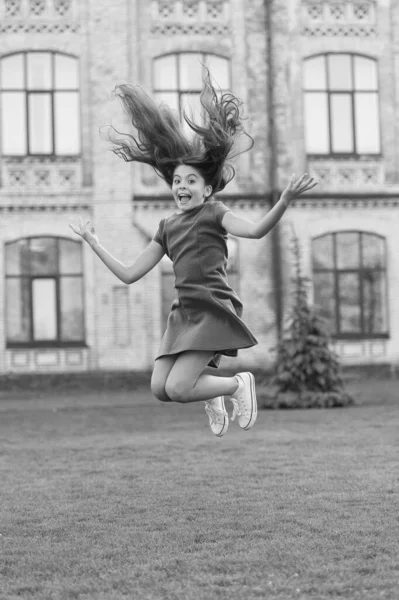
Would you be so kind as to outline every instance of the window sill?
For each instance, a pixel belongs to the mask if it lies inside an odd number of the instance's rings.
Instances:
[[[20,349],[27,350],[51,350],[58,349],[81,348],[89,348],[86,342],[42,342],[44,343],[36,342],[6,342],[6,350],[16,350]]]
[[[383,159],[383,155],[380,153],[375,154],[307,154],[307,160],[324,161],[346,161],[351,160],[361,162],[375,161],[379,161]]]
[[[355,341],[367,341],[386,340],[390,339],[390,334],[370,334],[366,335],[358,334],[347,334],[331,335],[331,341],[342,341],[346,342]]]

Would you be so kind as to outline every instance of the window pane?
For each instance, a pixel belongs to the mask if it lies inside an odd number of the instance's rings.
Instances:
[[[361,233],[362,247],[362,259],[363,268],[385,268],[385,240],[378,236],[371,234]]]
[[[379,115],[378,98],[376,93],[355,93],[355,119],[356,131],[357,153],[380,153],[380,148]]]
[[[51,115],[51,99],[49,94],[30,94],[28,98],[29,118],[30,154],[48,154],[52,153],[52,138]]]
[[[329,74],[329,90],[353,90],[351,70],[351,56],[342,54],[333,54],[328,56]]]
[[[58,155],[71,155],[78,154],[80,150],[79,101],[79,95],[75,92],[55,92],[54,97],[55,140],[55,153]]]
[[[16,275],[29,274],[30,270],[29,268],[30,262],[29,244],[28,240],[19,240],[16,242],[10,243],[5,245],[6,267],[6,275]]]
[[[328,117],[327,94],[323,93],[311,93],[309,92],[305,94],[304,104],[305,110],[305,129],[306,149],[308,154],[329,154],[329,132]]]
[[[169,106],[173,110],[175,110],[179,115],[179,97],[177,92],[157,92],[155,95],[155,99],[158,104],[163,103]]]
[[[154,90],[178,90],[177,77],[177,61],[175,54],[154,59]]]
[[[354,69],[355,89],[360,90],[377,90],[378,86],[377,75],[377,64],[375,60],[359,56],[354,56]]]
[[[330,334],[336,333],[335,298],[334,277],[334,273],[330,272],[316,272],[313,274],[314,294],[314,303],[318,310],[318,314],[327,321],[327,328]]]
[[[326,90],[327,88],[325,61],[325,56],[320,56],[304,60],[304,90]]]
[[[209,69],[212,78],[214,83],[216,83],[216,87],[220,87],[222,91],[226,91],[230,89],[229,61],[224,58],[212,55],[207,55],[206,64]]]
[[[60,324],[61,328],[60,337],[62,341],[84,341],[84,335],[83,302],[83,282],[81,277],[60,277],[60,301],[61,307]]]
[[[347,94],[331,94],[330,100],[331,102],[331,125],[332,129],[331,133],[332,139],[332,149],[334,153],[345,152],[354,152],[353,135],[352,106],[351,99],[351,95]]]
[[[234,270],[238,270],[238,244],[236,240],[229,237],[227,241],[228,257],[228,268]]]
[[[197,124],[202,124],[203,120],[202,119],[203,110],[202,106],[200,102],[200,94],[189,93],[191,94],[182,94],[181,97],[182,111],[182,115],[183,129],[189,137],[193,136],[194,134],[193,130],[189,126],[183,117],[184,112],[188,118],[193,121]]]
[[[31,312],[30,299],[30,286],[29,279],[25,278],[7,278],[6,283],[6,329],[7,341],[12,342],[20,341],[21,342],[26,342],[30,341],[30,316]]]
[[[201,63],[203,59],[201,55],[197,53],[184,53],[179,55],[180,83],[180,89],[188,91],[191,90],[196,90],[201,91],[203,86],[203,67]]]
[[[339,313],[340,317],[340,333],[361,333],[361,314],[360,301],[359,278],[358,273],[339,273],[338,276]]]
[[[32,52],[27,54],[27,73],[28,89],[47,90],[52,88],[52,82],[51,61],[52,55],[49,53]]]
[[[112,293],[113,319],[113,345],[121,347],[126,347],[130,345],[131,339],[130,314],[130,306],[129,291],[127,286],[113,286]]]
[[[169,258],[167,255],[164,255],[161,260],[161,267],[162,273],[174,273],[173,264],[173,263]]]
[[[387,321],[386,300],[386,281],[385,272],[379,271],[367,270],[363,272],[363,293],[364,315],[364,333],[368,334],[387,333],[388,327]]]
[[[58,274],[57,261],[57,249],[56,245],[57,241],[55,238],[37,238],[35,239],[31,239],[30,244],[31,270],[32,274],[40,275],[53,274]]]
[[[82,274],[82,246],[80,242],[76,242],[71,240],[60,239],[58,240],[59,248],[59,272],[62,274]]]
[[[313,269],[334,269],[334,261],[333,240],[333,236],[330,234],[317,238],[312,241],[312,249]]]
[[[79,85],[78,76],[78,62],[75,58],[59,54],[55,54],[55,89],[78,89]]]
[[[24,89],[25,86],[24,81],[24,54],[17,54],[1,59],[1,89]]]
[[[203,108],[200,101],[200,94],[191,93],[189,94],[181,94],[181,100],[182,112],[185,112],[188,118],[198,123],[202,123],[202,118]]]
[[[360,240],[358,232],[341,232],[336,235],[337,253],[337,269],[360,269],[360,257],[359,253],[360,247]]]
[[[50,340],[56,340],[57,338],[56,292],[55,279],[45,278],[41,279],[32,279],[32,292],[33,338],[35,341]]]
[[[26,128],[26,115],[25,92],[3,92],[1,99],[2,104],[1,117],[1,141],[3,154],[8,155],[26,155],[27,151]]]

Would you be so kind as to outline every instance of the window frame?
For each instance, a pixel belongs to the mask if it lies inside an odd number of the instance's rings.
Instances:
[[[0,66],[2,60],[13,56],[22,55],[23,59],[23,79],[24,87],[20,88],[11,88],[3,89],[1,81],[1,67],[0,70],[0,109],[2,112],[2,98],[4,93],[23,93],[25,102],[26,152],[23,154],[11,154],[3,152],[3,145],[0,138],[0,156],[9,159],[14,159],[19,160],[29,157],[34,157],[46,159],[52,159],[63,158],[71,160],[80,158],[82,154],[81,99],[81,93],[79,65],[79,57],[71,53],[62,51],[42,49],[35,49],[10,52],[0,56]],[[55,108],[55,94],[60,92],[62,93],[69,92],[77,95],[78,105],[78,116],[80,124],[78,134],[79,152],[72,154],[56,153],[56,131]],[[30,144],[29,97],[37,94],[44,94],[50,96],[50,103],[51,143],[52,151],[49,153],[30,152]],[[28,55],[37,53],[50,55],[51,65],[51,85],[50,89],[28,88]],[[78,88],[69,88],[55,87],[55,58],[57,55],[64,56],[75,59],[77,68]]]
[[[306,148],[306,133],[304,136],[304,141],[306,154],[309,159],[320,159],[327,158],[346,159],[351,158],[356,159],[364,157],[382,158],[382,152],[381,109],[380,94],[380,73],[378,59],[372,56],[358,52],[346,52],[339,51],[335,52],[321,52],[305,57],[303,61],[303,74],[302,79],[303,85],[302,89],[305,96],[314,93],[319,94],[324,93],[327,97],[327,111],[328,145],[329,151],[325,153],[320,153],[308,152]],[[356,124],[356,114],[355,99],[357,93],[367,94],[368,93],[375,94],[377,98],[378,118],[378,134],[379,152],[358,152],[357,147]],[[332,119],[331,96],[340,94],[350,95],[351,99],[350,109],[351,115],[353,147],[353,151],[349,152],[334,152],[332,148]],[[328,56],[349,56],[351,67],[351,90],[335,90],[330,88],[330,71],[328,63]],[[354,59],[358,57],[374,61],[376,69],[376,89],[358,90],[355,86],[355,82]],[[323,56],[324,60],[324,70],[326,82],[326,89],[319,88],[310,90],[305,87],[304,77],[305,61]]]
[[[181,87],[181,79],[180,57],[183,55],[197,55],[203,64],[207,67],[209,66],[208,57],[213,57],[225,60],[227,65],[228,79],[231,88],[232,78],[232,69],[231,58],[224,55],[213,52],[200,51],[190,50],[186,51],[173,52],[167,52],[152,58],[152,89],[155,96],[159,93],[173,93],[177,95],[179,110],[179,115],[182,120],[183,116],[182,96],[192,91],[194,93],[200,94],[203,89],[203,85],[197,89],[189,90],[183,90]],[[155,80],[155,62],[160,59],[164,58],[168,56],[175,56],[176,79],[177,83],[175,89],[171,88],[157,88]],[[229,91],[229,90],[221,88],[223,94]]]
[[[5,307],[4,316],[6,320],[8,317],[8,302],[7,283],[9,279],[18,280],[24,279],[29,281],[29,341],[13,341],[8,339],[7,334],[7,326],[5,322],[6,349],[29,348],[27,349],[82,347],[87,347],[85,299],[84,281],[83,246],[82,242],[73,240],[68,237],[62,236],[46,235],[44,234],[17,238],[4,243],[4,270],[5,276],[4,305]],[[7,264],[6,247],[20,241],[28,241],[30,246],[31,240],[44,239],[56,239],[55,251],[56,255],[57,269],[56,273],[10,275],[7,271]],[[33,281],[37,279],[50,279],[55,280],[55,291],[57,338],[56,340],[34,340],[33,303]],[[61,325],[61,279],[64,277],[73,277],[80,278],[82,285],[82,340],[68,340],[64,341],[60,339]],[[81,269],[79,273],[60,273],[59,268],[59,261],[60,253],[59,240],[65,240],[79,245],[82,259]]]
[[[311,238],[311,256],[313,297],[315,289],[315,273],[333,273],[334,297],[334,321],[335,331],[329,334],[333,340],[356,340],[379,339],[390,339],[390,324],[388,282],[387,255],[387,241],[385,236],[374,232],[354,229],[327,232]],[[365,320],[364,287],[362,275],[365,271],[382,272],[385,274],[385,294],[382,300],[384,304],[384,308],[386,316],[386,332],[372,333],[365,331]],[[341,331],[341,320],[340,316],[341,312],[340,308],[342,303],[339,296],[339,274],[357,274],[359,287],[360,328],[361,332],[349,332]],[[346,233],[354,233],[358,234],[359,262],[358,268],[337,268],[337,235]],[[383,267],[374,267],[372,268],[363,266],[362,237],[363,234],[367,236],[373,236],[380,239],[383,244]],[[322,268],[314,266],[313,249],[313,242],[326,236],[332,236],[333,254],[333,268]]]

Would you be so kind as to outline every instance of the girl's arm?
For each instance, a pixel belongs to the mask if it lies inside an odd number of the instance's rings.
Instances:
[[[165,253],[161,245],[154,241],[150,243],[131,266],[127,266],[122,263],[111,255],[99,242],[98,236],[95,233],[94,227],[88,228],[89,221],[84,224],[81,218],[78,227],[70,225],[71,229],[88,243],[106,266],[123,282],[127,284],[133,283],[139,280],[158,264]]]
[[[288,207],[291,201],[317,185],[317,181],[305,174],[295,182],[295,175],[292,176],[287,186],[276,205],[261,219],[256,223],[237,216],[231,211],[226,212],[222,220],[222,225],[227,232],[238,237],[257,239],[264,237],[279,221]]]

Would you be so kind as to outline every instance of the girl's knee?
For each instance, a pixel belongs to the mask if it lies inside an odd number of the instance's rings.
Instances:
[[[151,390],[153,395],[159,400],[163,402],[171,402],[171,398],[169,398],[166,392],[164,383],[151,380]]]
[[[191,393],[192,386],[183,381],[176,381],[172,379],[168,379],[165,385],[165,389],[166,393],[171,400],[175,402],[184,403],[189,401],[190,391]]]

